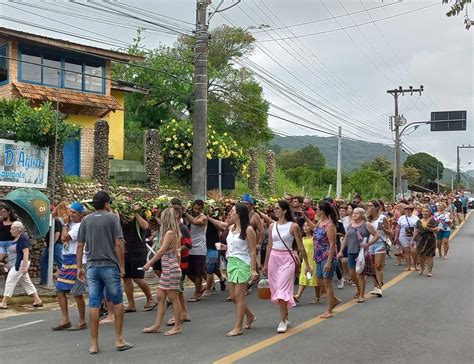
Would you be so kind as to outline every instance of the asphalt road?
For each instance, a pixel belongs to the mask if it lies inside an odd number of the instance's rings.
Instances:
[[[50,327],[56,324],[59,318],[59,311],[44,311],[0,319],[0,357],[10,363],[42,363],[88,363],[91,359],[105,363],[177,362],[208,363],[221,359],[221,363],[236,361],[244,363],[272,363],[276,362],[325,363],[474,363],[474,286],[473,281],[474,239],[474,222],[472,217],[452,241],[449,259],[444,261],[435,259],[434,278],[420,277],[416,273],[402,274],[403,267],[396,267],[394,259],[387,260],[384,298],[370,298],[364,304],[356,304],[352,299],[354,288],[346,286],[343,290],[335,290],[344,303],[333,318],[325,321],[317,318],[325,310],[325,304],[309,305],[312,294],[306,291],[301,304],[290,312],[292,327],[287,334],[277,335],[278,310],[267,301],[260,301],[255,290],[248,298],[249,305],[258,318],[253,329],[236,338],[226,338],[225,334],[233,325],[235,311],[232,303],[226,302],[227,292],[218,292],[198,303],[189,303],[192,322],[185,324],[183,334],[172,337],[165,337],[159,334],[141,334],[142,327],[153,323],[156,312],[126,313],[124,335],[136,347],[126,352],[118,352],[114,349],[113,326],[100,327],[100,354],[92,358],[88,353],[90,332],[51,332]],[[72,310],[72,320],[76,322],[77,314]],[[137,302],[139,308],[144,304],[142,300]]]

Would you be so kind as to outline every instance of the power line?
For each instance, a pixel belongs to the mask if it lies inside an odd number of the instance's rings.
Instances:
[[[275,39],[267,39],[256,41],[259,43],[270,42],[287,39],[289,40],[297,38],[303,38],[312,36],[317,35],[330,33],[335,32],[346,29],[351,29],[356,27],[356,24],[351,26],[344,27],[337,29],[333,29],[329,30],[310,33],[294,36]],[[440,5],[440,2],[436,2],[436,3],[429,5],[413,9],[412,10],[389,16],[373,20],[376,22],[378,22],[398,17],[409,14],[427,9],[435,6]],[[357,26],[365,25],[373,23],[370,21],[368,22],[358,23]]]

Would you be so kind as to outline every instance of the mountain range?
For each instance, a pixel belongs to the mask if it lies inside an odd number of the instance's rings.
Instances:
[[[348,171],[358,169],[364,161],[372,160],[377,156],[382,155],[392,162],[394,161],[394,147],[380,143],[369,142],[347,139],[343,139],[342,144],[342,167],[343,171]],[[278,151],[277,149],[298,150],[308,145],[312,145],[318,147],[325,157],[326,161],[326,166],[335,168],[337,160],[337,137],[321,137],[313,135],[293,136],[286,136],[284,137],[275,135],[269,144],[271,149]],[[450,169],[445,168],[441,181],[447,184],[451,184],[451,178],[455,179],[456,172]],[[401,156],[402,164],[409,155],[402,151]],[[469,185],[474,186],[474,178],[469,177]],[[474,176],[474,170],[468,172],[470,176]],[[467,182],[464,177],[462,181]]]

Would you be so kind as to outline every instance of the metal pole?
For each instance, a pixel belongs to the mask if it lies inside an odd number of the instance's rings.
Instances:
[[[209,0],[197,0],[196,5],[196,39],[195,52],[196,56],[194,81],[195,85],[194,116],[193,152],[192,169],[192,194],[194,199],[205,199],[206,194],[207,174],[206,176],[207,154],[207,103],[208,81],[207,69],[208,57],[208,30],[206,18],[207,18],[207,8],[209,4]]]
[[[339,126],[338,135],[338,139],[337,160],[337,172],[336,193],[336,197],[339,198],[341,197],[342,187],[342,166],[341,162],[342,158],[342,128],[343,127]]]
[[[222,158],[218,158],[218,188],[219,196],[223,195],[222,194]]]
[[[460,170],[460,146],[457,146],[457,169],[456,182],[456,186],[459,187],[461,179]]]
[[[51,214],[50,223],[49,235],[48,258],[48,265],[47,284],[47,288],[54,288],[53,277],[53,273],[55,241],[54,237],[55,235],[55,220]],[[53,164],[53,176],[51,198],[53,206],[55,202],[56,186],[56,179],[57,159],[58,137],[57,130],[58,132],[59,112],[59,86],[57,89],[56,111],[55,126],[54,157]]]
[[[398,108],[398,94],[394,94],[395,102],[395,157],[396,180],[396,193],[403,196],[403,192],[401,180],[401,174],[400,151],[400,120]]]

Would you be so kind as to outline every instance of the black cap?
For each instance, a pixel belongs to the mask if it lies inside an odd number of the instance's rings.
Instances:
[[[93,196],[92,205],[102,205],[106,203],[111,203],[112,201],[112,200],[108,193],[104,191],[99,191]]]

